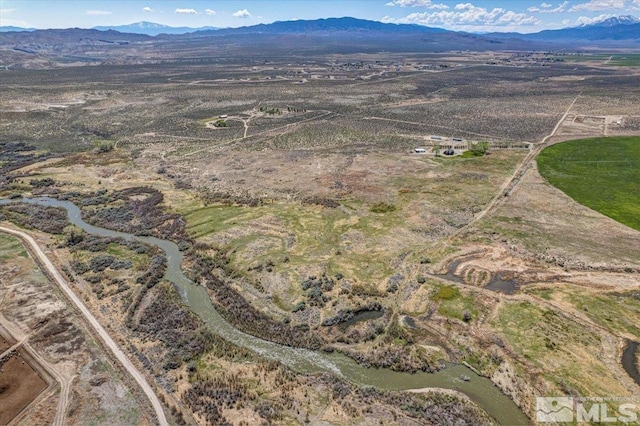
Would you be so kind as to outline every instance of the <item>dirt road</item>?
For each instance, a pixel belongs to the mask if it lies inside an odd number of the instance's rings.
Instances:
[[[23,330],[13,324],[9,321],[0,312],[0,323],[5,330],[16,340],[15,344],[0,355],[0,359],[15,350],[21,349],[32,357],[35,362],[40,365],[31,365],[37,369],[42,368],[53,378],[60,384],[60,395],[53,424],[56,426],[65,426],[66,413],[69,400],[70,388],[75,376],[69,376],[62,373],[39,354],[28,342],[29,336],[23,332]],[[29,404],[17,418],[19,418],[29,407],[36,406],[42,395]],[[11,423],[21,423],[14,418]]]
[[[187,157],[189,157],[199,153],[213,149],[220,149],[224,147],[228,147],[237,142],[242,141],[247,138],[263,135],[272,132],[290,128],[309,121],[318,120],[332,114],[332,111],[321,110],[317,110],[320,112],[324,112],[321,115],[312,117],[298,121],[294,123],[290,123],[285,125],[270,129],[259,132],[251,135],[247,135],[246,132],[247,128],[245,129],[245,133],[243,137],[237,138],[224,143],[199,149],[182,155],[182,161]]]
[[[509,192],[512,191],[519,182],[522,176],[531,163],[546,146],[547,141],[555,135],[560,127],[567,117],[573,106],[581,95],[581,92],[573,100],[550,134],[543,138],[541,142],[537,146],[533,147],[525,158],[515,171],[510,179],[505,184],[486,208],[475,217],[469,225],[477,222],[481,219],[488,213],[494,209],[503,196],[505,190],[509,189]]]
[[[68,298],[75,306],[111,351],[115,357],[140,386],[152,405],[156,413],[158,423],[162,426],[168,425],[162,406],[156,394],[146,380],[117,345],[106,331],[92,314],[71,289],[66,281],[43,251],[32,237],[24,232],[0,226],[0,232],[4,232],[15,236],[19,238],[30,247],[32,253],[37,257],[40,264],[44,266]],[[61,413],[56,413],[56,423],[63,421],[66,408],[67,401],[61,401],[58,407],[64,407]],[[62,392],[62,394],[68,394],[68,392]]]
[[[436,251],[441,249],[462,233],[478,222],[497,207],[505,195],[505,193],[510,193],[516,187],[523,175],[537,156],[547,145],[547,141],[554,136],[567,117],[576,102],[582,93],[581,91],[574,99],[568,107],[550,134],[544,137],[539,144],[534,146],[516,169],[509,179],[505,182],[487,206],[480,212],[468,223],[435,245],[433,251]]]

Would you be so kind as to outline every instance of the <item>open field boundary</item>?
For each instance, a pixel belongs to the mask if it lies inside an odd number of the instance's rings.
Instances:
[[[55,394],[57,390],[57,385],[61,384],[61,397],[64,390],[62,379],[54,368],[37,354],[33,348],[27,343],[27,337],[0,313],[0,335],[6,338],[10,338],[16,342],[0,355],[0,362],[4,362],[17,355],[25,361],[29,366],[47,385],[40,393],[27,404],[9,421],[9,425],[19,424],[22,418],[41,402],[51,395]]]

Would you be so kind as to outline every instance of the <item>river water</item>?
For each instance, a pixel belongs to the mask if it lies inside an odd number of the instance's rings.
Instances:
[[[436,373],[411,373],[397,372],[387,369],[365,368],[347,356],[337,353],[326,353],[281,345],[249,335],[237,329],[223,318],[215,309],[205,288],[189,280],[182,272],[181,267],[183,256],[176,244],[170,241],[152,237],[136,236],[91,225],[83,221],[80,209],[71,202],[42,197],[14,200],[0,199],[0,204],[17,202],[66,208],[69,221],[90,234],[107,237],[117,237],[157,246],[165,252],[167,259],[166,279],[173,283],[183,300],[206,324],[215,333],[235,344],[249,349],[266,358],[276,360],[299,372],[306,373],[318,373],[329,372],[357,384],[372,386],[386,390],[404,390],[434,387],[457,390],[463,393],[503,425],[527,425],[531,423],[521,410],[487,378],[479,376],[466,366],[458,364],[450,364],[444,369]],[[468,376],[469,381],[462,380],[461,376]]]
[[[640,386],[640,373],[636,359],[637,355],[637,350],[640,345],[638,342],[627,340],[627,344],[624,350],[621,361],[624,369],[631,378]]]

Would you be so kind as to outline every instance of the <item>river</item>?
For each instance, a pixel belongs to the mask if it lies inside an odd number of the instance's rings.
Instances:
[[[117,237],[157,246],[165,252],[167,261],[166,279],[173,283],[183,300],[206,324],[211,330],[227,340],[239,346],[247,348],[266,358],[278,361],[298,372],[307,373],[316,373],[329,372],[359,385],[373,386],[386,390],[404,390],[434,387],[457,390],[463,393],[503,425],[527,425],[532,424],[524,413],[488,379],[477,375],[468,367],[458,364],[450,364],[444,369],[436,373],[412,373],[396,372],[388,369],[368,368],[363,367],[347,356],[337,353],[326,353],[281,345],[249,335],[237,329],[222,317],[215,309],[205,288],[192,282],[181,271],[183,255],[175,243],[154,237],[137,236],[94,226],[83,221],[80,209],[71,202],[42,197],[12,200],[0,199],[0,205],[17,202],[66,208],[69,221],[90,234],[107,237]],[[461,376],[468,376],[469,381],[462,380]]]
[[[627,344],[623,352],[621,363],[622,362],[623,367],[629,376],[640,386],[640,373],[636,359],[637,357],[637,350],[640,345],[638,342],[627,340]]]

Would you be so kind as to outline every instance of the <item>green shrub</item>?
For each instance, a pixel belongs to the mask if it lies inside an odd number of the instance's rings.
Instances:
[[[374,205],[370,208],[370,211],[374,213],[385,213],[392,212],[396,210],[396,206],[382,202],[381,202]]]
[[[294,313],[305,309],[306,308],[306,304],[304,301],[300,301],[293,307],[292,312],[294,312]]]
[[[460,292],[456,287],[452,286],[444,285],[439,288],[436,294],[433,299],[435,301],[447,300],[451,300],[460,297]]]
[[[473,156],[484,156],[488,150],[489,146],[489,142],[477,142],[479,143],[471,144],[469,148],[470,148],[469,152],[471,152]]]
[[[97,153],[106,153],[112,151],[115,147],[115,142],[107,140],[102,140],[104,141],[99,141],[96,143],[96,147],[95,149]]]

